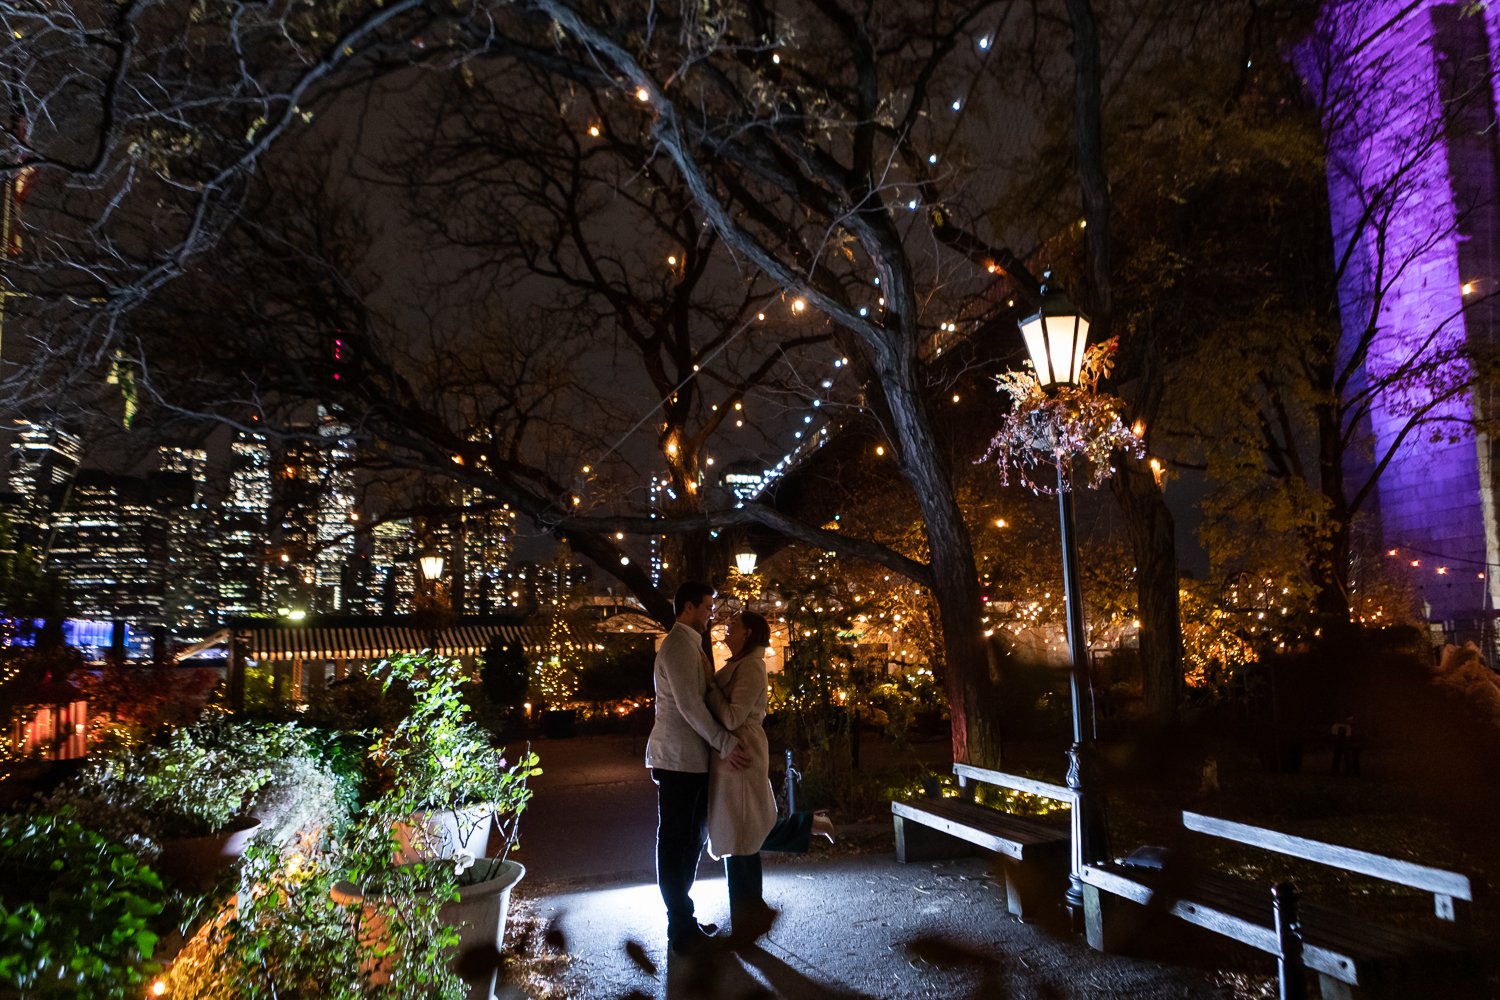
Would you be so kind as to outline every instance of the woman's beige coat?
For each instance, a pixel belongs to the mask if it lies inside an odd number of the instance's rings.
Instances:
[[[752,764],[741,770],[733,770],[717,755],[711,755],[708,812],[709,851],[716,860],[727,855],[756,855],[778,816],[769,778],[769,751],[763,724],[767,709],[768,681],[763,649],[730,661],[718,670],[707,690],[706,701],[723,726],[734,734],[752,758]]]

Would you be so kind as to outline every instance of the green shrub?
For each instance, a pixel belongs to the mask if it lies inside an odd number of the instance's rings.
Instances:
[[[127,849],[82,826],[71,815],[0,816],[0,986],[24,991],[28,997],[88,999],[142,996],[140,985],[156,969],[150,960],[158,938],[151,920],[162,911],[166,893],[158,876]]]

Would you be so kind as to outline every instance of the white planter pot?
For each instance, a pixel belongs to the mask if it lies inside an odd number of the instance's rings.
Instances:
[[[444,924],[458,928],[460,939],[454,962],[471,950],[479,950],[486,959],[493,956],[496,960],[473,963],[484,971],[460,972],[468,986],[468,1000],[494,1000],[498,976],[498,953],[502,947],[511,890],[525,874],[525,867],[513,861],[503,861],[495,878],[459,888],[459,900],[442,903],[438,915]],[[372,945],[382,943],[385,921],[376,907],[367,904],[360,888],[347,881],[340,881],[331,890],[332,899],[343,906],[361,906],[361,940]],[[371,981],[378,984],[387,982],[391,959],[386,959],[382,966],[370,969]]]
[[[489,804],[479,804],[458,810],[438,810],[413,813],[409,822],[396,824],[394,831],[398,844],[395,861],[401,863],[436,858],[450,858],[462,853],[477,859],[487,856],[489,835],[495,826],[495,808]]]

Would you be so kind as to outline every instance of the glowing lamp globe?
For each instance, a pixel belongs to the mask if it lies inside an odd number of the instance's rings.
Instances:
[[[1036,313],[1022,320],[1019,324],[1039,382],[1044,389],[1062,385],[1075,386],[1079,383],[1090,323],[1061,290],[1051,286],[1051,272],[1046,272],[1041,290],[1041,303]]]
[[[431,581],[439,579],[443,573],[445,562],[443,555],[427,554],[420,557],[419,562],[422,575],[426,580]]]
[[[757,554],[753,551],[747,550],[736,553],[734,557],[737,570],[742,575],[750,575],[754,573],[757,565]]]

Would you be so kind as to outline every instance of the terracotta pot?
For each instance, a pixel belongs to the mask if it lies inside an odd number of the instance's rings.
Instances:
[[[459,900],[442,903],[438,916],[444,924],[458,928],[460,939],[453,965],[468,986],[468,1000],[493,1000],[499,972],[498,953],[502,947],[511,890],[525,874],[525,867],[514,861],[499,862],[495,878],[459,888]],[[385,919],[373,902],[368,903],[359,887],[347,881],[340,881],[331,889],[331,897],[340,905],[361,907],[359,933],[362,944],[381,945],[385,936]],[[374,960],[366,971],[375,985],[388,982],[393,958]]]
[[[398,844],[395,859],[398,864],[433,858],[450,858],[461,852],[477,859],[487,856],[489,835],[495,824],[495,808],[489,804],[477,804],[457,810],[438,810],[412,813],[410,822],[396,824],[394,830]]]
[[[235,818],[222,830],[215,833],[196,837],[166,838],[161,841],[161,855],[153,867],[161,874],[183,888],[204,889],[210,887],[222,872],[240,858],[251,840],[261,827],[260,819],[248,816]]]

